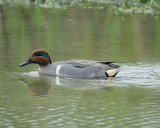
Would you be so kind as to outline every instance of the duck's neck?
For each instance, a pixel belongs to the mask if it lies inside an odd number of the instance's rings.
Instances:
[[[47,65],[42,64],[44,65],[39,64],[39,68],[51,67],[50,66],[52,65],[50,64],[45,64]]]
[[[49,64],[45,66],[39,66],[38,72],[39,71],[41,73],[48,74],[52,74],[53,70],[52,68],[53,68],[51,64]]]
[[[52,64],[47,63],[42,63],[44,64],[39,64],[40,69],[41,68],[45,67]]]

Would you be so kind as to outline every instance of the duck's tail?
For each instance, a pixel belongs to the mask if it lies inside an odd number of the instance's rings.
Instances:
[[[121,69],[118,68],[116,69],[111,69],[106,71],[106,76],[111,77],[115,77],[119,71]]]

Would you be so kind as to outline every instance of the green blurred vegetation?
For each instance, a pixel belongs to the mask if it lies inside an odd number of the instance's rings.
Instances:
[[[105,9],[111,12],[117,13],[132,14],[142,14],[159,15],[160,13],[160,1],[158,0],[0,0],[0,4],[7,4],[25,6],[29,6],[27,5],[35,6],[39,6],[47,8],[53,8],[51,7],[57,8],[61,8],[65,9],[71,7],[91,8],[98,9]]]

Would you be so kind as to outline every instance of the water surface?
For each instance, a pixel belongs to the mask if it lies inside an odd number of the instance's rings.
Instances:
[[[160,50],[160,22],[149,16],[144,17],[127,15],[114,15],[105,10],[77,8],[63,9],[57,9],[13,7],[0,6],[0,74],[0,124],[2,127],[15,128],[32,128],[36,127],[41,128],[66,127],[72,128],[79,127],[85,128],[91,127],[95,128],[100,127],[113,128],[117,127],[124,128],[132,127],[143,128],[159,128],[160,124],[160,73]],[[40,75],[37,71],[38,66],[33,64],[21,68],[17,66],[28,58],[31,51],[39,48],[45,49],[49,51],[53,62],[56,61],[71,59],[89,59],[93,60],[118,62],[121,66],[121,70],[115,78],[97,79],[78,79]]]

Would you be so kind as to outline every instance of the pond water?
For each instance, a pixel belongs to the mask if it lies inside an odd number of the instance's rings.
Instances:
[[[0,6],[0,78],[0,126],[4,128],[51,128],[55,127],[74,128],[126,128],[130,127],[139,128],[160,128],[160,49],[160,22],[149,16],[141,17],[143,16],[125,15],[120,14],[116,15],[111,13],[103,9],[94,9],[76,8],[62,9],[30,7],[14,7]],[[104,61],[112,61],[121,64],[121,70],[115,78],[99,79],[78,79],[38,75],[37,71],[38,65],[29,65],[22,68],[17,66],[28,58],[31,51],[39,48],[48,50],[53,61],[51,62],[76,58],[77,59],[86,59]]]

